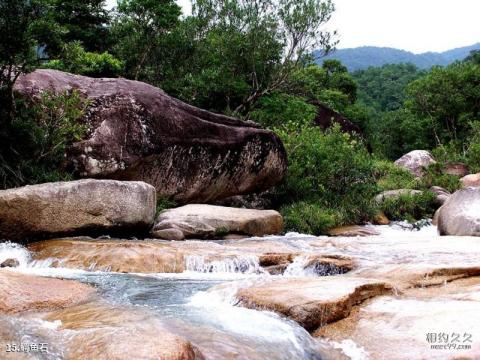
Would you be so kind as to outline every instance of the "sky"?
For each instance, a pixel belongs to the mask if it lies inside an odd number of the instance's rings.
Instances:
[[[433,51],[439,52],[480,42],[480,0],[338,0],[333,0],[336,6],[336,10],[330,22],[326,26],[326,30],[338,30],[340,42],[337,48],[348,48],[368,45],[377,46],[392,47],[418,53]],[[187,14],[191,12],[191,0],[177,0]],[[114,4],[116,0],[108,0],[109,5]]]

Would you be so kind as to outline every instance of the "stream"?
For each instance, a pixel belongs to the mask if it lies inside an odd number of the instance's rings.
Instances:
[[[380,236],[345,238],[316,237],[296,234],[239,240],[210,242],[214,246],[220,245],[229,246],[240,254],[236,257],[223,260],[208,261],[202,255],[190,255],[185,258],[186,268],[182,273],[124,273],[95,270],[93,264],[90,270],[51,266],[53,259],[33,260],[30,252],[20,245],[9,243],[0,243],[0,262],[13,258],[19,261],[19,266],[11,271],[50,277],[70,279],[93,285],[96,289],[104,307],[118,309],[125,313],[142,313],[149,325],[161,327],[188,340],[202,352],[206,359],[286,359],[329,359],[340,351],[347,358],[358,360],[369,359],[362,347],[347,339],[341,343],[313,337],[297,323],[270,311],[253,310],[238,306],[235,294],[239,288],[280,278],[315,277],[320,275],[304,267],[305,257],[298,256],[286,269],[282,275],[271,275],[260,267],[258,257],[251,254],[241,255],[242,250],[263,243],[306,254],[321,250],[323,254],[339,254],[353,257],[360,265],[354,272],[374,271],[380,264],[387,267],[402,264],[412,267],[447,265],[452,266],[452,260],[462,265],[478,264],[479,247],[477,242],[467,253],[462,245],[468,238],[462,239],[452,246],[437,236],[435,227],[428,226],[418,231],[405,230],[402,226],[370,226],[381,232]],[[9,324],[11,333],[21,335],[22,339],[42,339],[52,343],[47,354],[27,354],[27,359],[63,359],[69,333],[61,334],[55,330],[61,325],[61,320],[42,320],[4,315],[1,320]],[[452,247],[458,248],[462,258],[452,255]],[[206,241],[197,246],[208,246]]]

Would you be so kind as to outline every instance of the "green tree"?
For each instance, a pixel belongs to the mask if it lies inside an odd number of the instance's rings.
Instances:
[[[122,73],[124,65],[121,61],[115,58],[107,52],[101,53],[86,52],[79,42],[64,44],[60,59],[51,60],[44,64],[43,67],[48,68],[55,69],[72,73],[93,77],[117,77]]]
[[[470,129],[470,122],[480,118],[480,73],[480,65],[470,62],[458,62],[445,68],[435,67],[425,76],[411,83],[407,88],[407,97],[405,105],[418,118],[425,119],[430,125],[428,129],[433,136],[438,147],[451,141],[458,142],[464,141]]]
[[[126,61],[126,69],[127,75],[135,79],[145,78],[145,73],[151,61],[150,58],[152,54],[159,45],[162,39],[178,22],[179,17],[181,13],[180,7],[176,4],[174,0],[119,0],[116,17],[113,30],[116,41],[115,52],[122,59]]]
[[[110,16],[106,6],[105,0],[36,0],[41,6],[39,12],[41,16],[41,21],[37,23],[35,30],[36,37],[40,45],[44,46],[44,50],[49,58],[56,58],[60,55],[63,45],[78,40],[87,51],[106,51],[109,41],[109,30]]]
[[[31,2],[27,0],[2,0],[0,3],[0,35],[0,138],[0,143],[5,147],[8,143],[8,131],[15,115],[15,104],[13,88],[16,81],[21,74],[30,71],[36,65],[35,48],[35,43],[33,39],[31,30],[36,18],[33,6]]]
[[[358,94],[359,100],[368,106],[373,107],[378,111],[390,111],[400,109],[403,105],[405,98],[405,89],[408,84],[422,76],[424,72],[420,71],[414,64],[389,64],[381,67],[370,67],[367,69],[354,72],[353,77],[358,84]]]

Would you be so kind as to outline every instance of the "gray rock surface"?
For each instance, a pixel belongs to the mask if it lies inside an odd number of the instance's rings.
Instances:
[[[111,180],[103,180],[86,179],[77,181],[48,183],[0,191],[0,239],[24,242],[29,240],[67,234],[75,234],[106,233],[120,231],[124,234],[130,232],[142,232],[147,233],[154,221],[156,205],[156,195],[154,187],[143,182],[126,182]]]

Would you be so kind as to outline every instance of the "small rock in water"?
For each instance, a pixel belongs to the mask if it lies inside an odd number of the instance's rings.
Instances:
[[[20,265],[18,260],[16,259],[11,258],[4,261],[0,264],[0,268],[11,267],[18,267]]]

